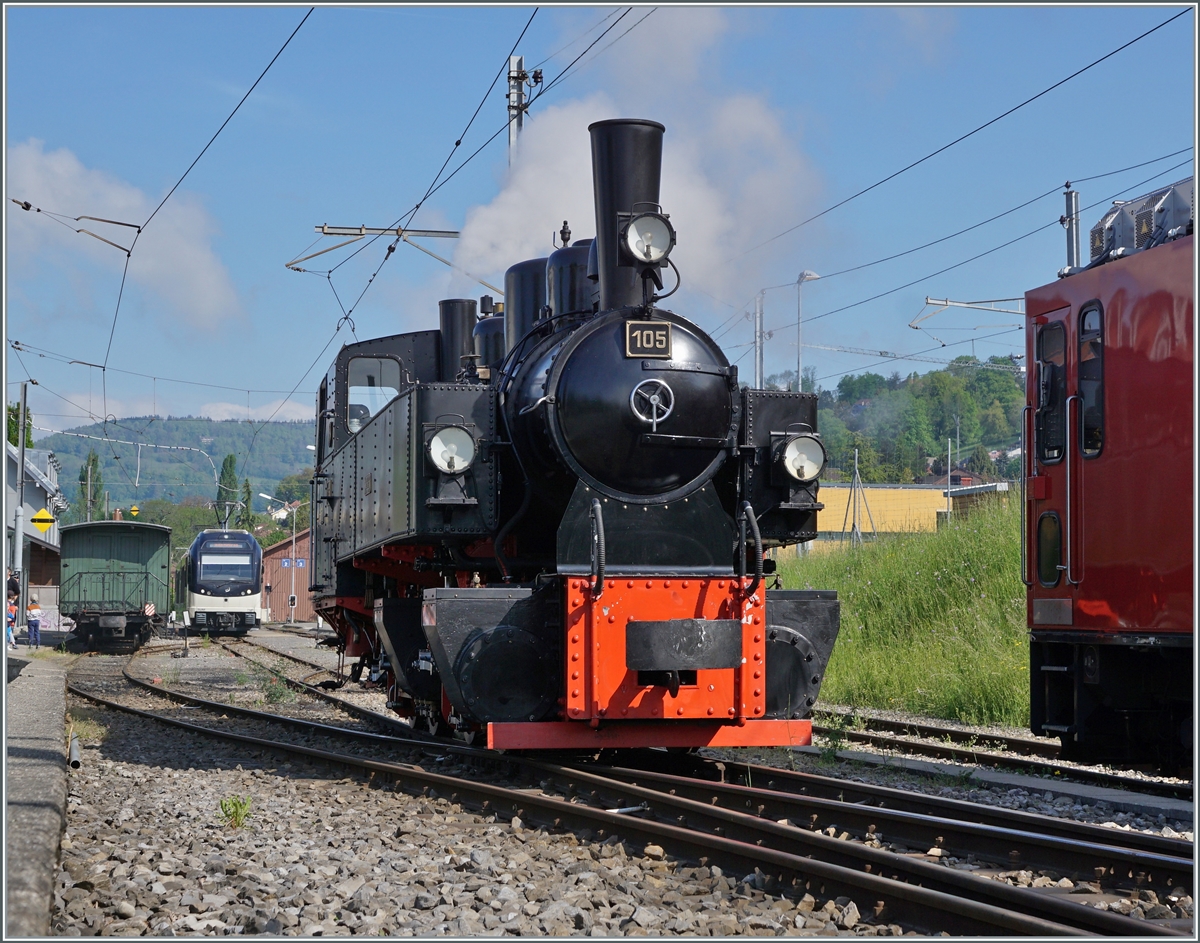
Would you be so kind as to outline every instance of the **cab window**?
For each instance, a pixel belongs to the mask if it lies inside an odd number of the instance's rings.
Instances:
[[[1043,326],[1038,335],[1038,374],[1037,442],[1040,461],[1044,463],[1054,463],[1060,461],[1065,449],[1065,333],[1062,323],[1056,322]]]
[[[400,362],[390,358],[354,357],[350,360],[348,366],[348,389],[346,421],[348,430],[352,433],[358,432],[362,425],[386,406],[399,392],[401,380]]]
[[[1082,409],[1080,446],[1084,457],[1094,457],[1100,454],[1103,443],[1104,409],[1103,370],[1103,313],[1100,304],[1094,303],[1084,308],[1080,313],[1079,336],[1079,393]]]

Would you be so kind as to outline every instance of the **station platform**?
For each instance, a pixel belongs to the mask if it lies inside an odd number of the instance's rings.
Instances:
[[[4,875],[6,879],[7,905],[4,939],[48,936],[53,888],[64,824],[67,790],[67,746],[65,738],[66,691],[66,668],[65,659],[23,657],[24,648],[17,652],[6,651],[7,680],[5,690],[6,726],[6,806]]]

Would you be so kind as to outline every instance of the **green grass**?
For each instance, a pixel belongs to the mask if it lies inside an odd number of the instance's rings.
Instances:
[[[251,814],[250,810],[251,800],[249,796],[241,797],[235,795],[221,799],[219,805],[219,816],[222,822],[229,828],[236,829],[244,827]]]
[[[1006,505],[994,500],[956,518],[940,532],[881,537],[860,547],[779,560],[780,573],[786,587],[837,589],[841,603],[841,627],[820,695],[823,701],[854,706],[905,710],[964,722],[1027,725],[1029,716],[1028,652],[1024,587],[1020,581],[1019,500],[1014,495]]]

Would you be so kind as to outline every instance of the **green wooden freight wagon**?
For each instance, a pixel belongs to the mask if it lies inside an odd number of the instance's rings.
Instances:
[[[169,602],[170,527],[127,521],[97,521],[61,527],[61,565],[59,603],[60,612],[76,623],[75,635],[93,647],[115,644],[138,646],[149,637],[154,628],[164,625]]]

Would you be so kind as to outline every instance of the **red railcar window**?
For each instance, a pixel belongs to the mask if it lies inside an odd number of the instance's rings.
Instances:
[[[1100,453],[1103,443],[1104,407],[1103,382],[1103,312],[1098,302],[1087,306],[1081,311],[1079,329],[1079,392],[1082,408],[1082,414],[1080,446],[1084,457],[1094,457]]]
[[[1038,521],[1037,542],[1038,559],[1037,563],[1040,582],[1046,586],[1054,586],[1059,582],[1062,538],[1060,519],[1056,513],[1048,512],[1042,515]]]
[[[1038,334],[1038,369],[1039,375],[1037,425],[1037,434],[1039,458],[1044,463],[1060,462],[1065,449],[1065,361],[1066,347],[1064,327],[1060,322],[1054,322],[1043,327]]]

